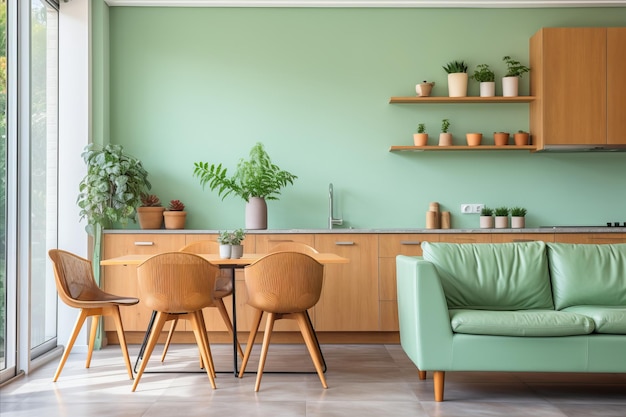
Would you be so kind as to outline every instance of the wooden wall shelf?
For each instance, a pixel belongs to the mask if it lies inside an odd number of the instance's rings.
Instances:
[[[495,150],[500,151],[509,151],[522,150],[534,152],[537,148],[533,145],[521,146],[510,145],[502,146],[489,145],[473,146],[458,146],[391,146],[389,149],[390,152],[409,151],[417,152],[432,151],[491,151]]]
[[[500,96],[490,97],[480,97],[476,96],[460,97],[419,97],[416,96],[412,97],[391,97],[389,103],[427,104],[444,103],[450,104],[455,103],[529,103],[535,100],[535,96],[527,96],[505,97]]]

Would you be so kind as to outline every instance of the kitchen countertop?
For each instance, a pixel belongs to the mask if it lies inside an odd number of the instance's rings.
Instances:
[[[499,233],[522,233],[526,234],[539,233],[626,233],[626,227],[593,227],[587,226],[573,227],[546,227],[513,229],[509,228],[501,229],[483,229],[479,228],[455,229],[427,229],[423,228],[389,229],[355,229],[345,228],[323,229],[276,229],[254,230],[246,230],[246,234],[364,234],[447,234],[470,233],[486,233],[490,234]],[[220,230],[202,230],[180,229],[171,230],[163,229],[106,229],[103,233],[110,234],[126,234],[130,233],[139,234],[211,234],[218,233]]]

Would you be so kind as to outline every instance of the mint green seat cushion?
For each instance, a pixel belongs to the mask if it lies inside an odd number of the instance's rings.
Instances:
[[[422,242],[423,259],[433,263],[441,280],[449,308],[459,308],[495,310],[554,309],[552,298],[545,246],[545,242],[532,242],[485,244],[459,244]]]
[[[584,315],[593,319],[595,326],[595,333],[614,334],[626,334],[626,307],[612,306],[573,306],[564,309],[561,311],[575,313]]]
[[[626,244],[578,244],[548,243],[548,256],[555,308],[560,310],[570,306],[588,305],[619,306],[626,308]]]
[[[460,309],[458,310],[450,310],[451,323],[452,329],[456,333],[490,335],[497,336],[533,336],[537,337],[585,335],[594,331],[594,321],[585,315],[567,312],[548,310],[496,311]]]

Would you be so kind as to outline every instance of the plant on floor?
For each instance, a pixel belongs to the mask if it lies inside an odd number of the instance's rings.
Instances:
[[[509,208],[505,207],[497,207],[499,208],[495,208],[494,212],[496,217],[501,216],[508,216],[509,212]]]
[[[490,69],[488,64],[479,64],[471,77],[478,82],[495,82],[495,73]]]
[[[449,74],[454,73],[467,73],[468,68],[467,64],[463,61],[452,61],[448,63],[442,68]]]
[[[522,77],[523,74],[529,72],[530,68],[521,64],[520,62],[513,59],[509,56],[504,56],[503,59],[507,66],[507,72],[504,77]]]

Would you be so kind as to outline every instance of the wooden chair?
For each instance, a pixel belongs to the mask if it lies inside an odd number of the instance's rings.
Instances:
[[[213,305],[215,281],[219,269],[200,256],[195,254],[179,252],[167,252],[150,257],[137,267],[138,285],[143,303],[149,308],[157,312],[146,347],[142,361],[133,385],[132,392],[136,389],[165,323],[171,320],[182,319],[189,320],[192,325],[202,362],[209,378],[212,388],[216,388],[214,377],[215,373],[205,324],[202,312],[203,308]]]
[[[80,313],[74,327],[60,362],[54,376],[53,381],[57,381],[68,358],[77,337],[87,317],[92,317],[91,329],[89,339],[87,358],[85,367],[89,369],[100,316],[111,316],[115,319],[116,328],[129,377],[133,380],[133,374],[119,310],[119,306],[132,306],[140,301],[136,298],[119,296],[107,293],[101,290],[96,283],[93,275],[92,262],[69,252],[57,249],[51,249],[48,253],[53,265],[57,291],[62,301],[69,306],[80,309]]]
[[[232,323],[222,299],[231,295],[233,291],[232,280],[233,269],[220,269],[219,274],[215,281],[214,298],[214,304],[211,306],[217,308],[227,328],[228,333],[234,338],[234,333]],[[218,253],[219,247],[218,243],[214,241],[203,240],[190,243],[179,250],[182,252],[200,254],[211,254]],[[174,332],[177,324],[176,318],[172,323],[161,357],[161,362],[163,362],[169,347]],[[239,356],[243,358],[243,352],[237,340],[237,348]]]
[[[314,365],[323,387],[327,388],[322,365],[321,352],[315,338],[314,330],[306,315],[306,311],[317,303],[321,294],[324,270],[323,266],[309,255],[295,252],[277,252],[266,255],[245,268],[245,279],[248,295],[248,304],[255,309],[255,313],[239,375],[240,379],[244,375],[245,369],[250,356],[261,319],[264,312],[268,313],[255,387],[255,391],[259,390],[274,323],[277,319],[293,319],[297,322]]]
[[[285,251],[289,251],[302,253],[307,254],[311,254],[320,253],[316,249],[306,244],[298,242],[282,242],[270,248],[269,252],[271,253]]]

